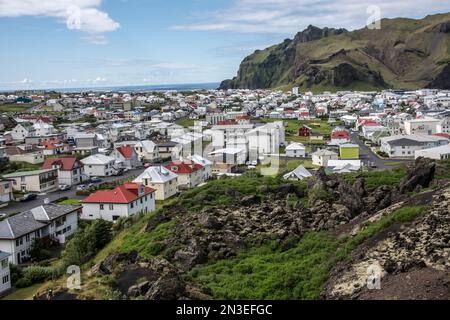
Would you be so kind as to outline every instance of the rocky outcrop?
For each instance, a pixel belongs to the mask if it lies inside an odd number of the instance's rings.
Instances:
[[[297,43],[303,43],[313,41],[332,36],[337,35],[348,32],[346,29],[340,29],[328,28],[326,27],[322,29],[315,26],[309,25],[305,30],[296,34],[294,38],[294,42]]]
[[[443,89],[447,90],[450,89],[450,64],[447,64],[433,81],[427,85],[427,88],[438,89]]]
[[[200,295],[203,299],[209,297],[193,284],[188,284],[182,277],[182,271],[164,258],[141,259],[134,251],[130,253],[114,253],[109,255],[101,262],[92,268],[91,275],[95,276],[114,275],[117,282],[117,288],[128,298],[134,298],[143,297],[150,300],[166,300],[189,299],[197,299]]]
[[[441,280],[450,277],[450,187],[433,196],[432,208],[406,228],[388,234],[369,249],[361,247],[361,254],[355,256],[356,260],[349,265],[336,267],[332,274],[334,274],[324,293],[324,298],[331,299],[390,299],[404,297],[409,299],[420,298],[450,298],[450,281],[445,282]],[[371,290],[367,287],[368,271],[369,267],[378,269],[381,277],[381,290]],[[410,279],[416,278],[417,283],[425,282],[430,291],[424,292],[424,288],[413,291],[405,287],[405,283],[411,283]],[[377,216],[389,215],[388,211]]]
[[[423,158],[418,158],[413,165],[407,168],[407,176],[402,179],[399,184],[398,189],[400,194],[404,194],[408,192],[412,192],[419,186],[422,188],[428,188],[431,184],[434,178],[435,173],[436,169],[436,165],[435,161],[429,159]]]

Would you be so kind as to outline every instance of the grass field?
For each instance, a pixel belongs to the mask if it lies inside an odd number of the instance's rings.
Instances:
[[[38,292],[39,290],[43,285],[42,283],[38,283],[29,287],[18,289],[13,292],[10,294],[2,298],[1,300],[30,300],[32,299],[34,294]]]
[[[341,123],[330,124],[327,120],[316,119],[308,120],[304,120],[288,119],[286,120],[281,120],[287,125],[285,126],[286,140],[288,141],[304,143],[304,144],[321,145],[326,144],[326,141],[318,140],[312,140],[308,137],[302,137],[298,135],[298,131],[304,124],[311,128],[314,133],[320,134],[326,136],[324,137],[330,136],[335,126]],[[261,120],[262,122],[269,123],[276,121],[281,121],[278,119],[272,119],[266,118]]]
[[[1,104],[0,107],[0,112],[22,112],[27,110],[37,105],[36,103],[26,104],[17,104],[13,103],[15,104]]]
[[[182,120],[177,120],[175,123],[184,127],[187,127],[194,126],[194,125],[196,121],[200,121],[201,120],[191,119],[180,119]]]
[[[279,164],[279,169],[277,174],[282,174],[293,171],[295,169],[299,166],[302,165],[307,169],[311,170],[312,169],[316,169],[319,167],[314,165],[313,165],[311,160],[304,160],[300,159],[296,160],[292,160],[280,159]],[[262,164],[264,165],[258,165],[257,168],[258,171],[261,171],[262,168],[267,168],[271,165],[266,165]]]

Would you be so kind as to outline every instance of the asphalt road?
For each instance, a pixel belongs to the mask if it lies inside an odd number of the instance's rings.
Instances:
[[[370,168],[370,170],[383,170],[392,169],[398,166],[389,166],[385,164],[395,162],[401,163],[401,165],[410,163],[414,160],[394,159],[389,159],[385,160],[380,158],[372,151],[370,147],[366,146],[359,136],[357,132],[351,132],[350,138],[352,143],[357,144],[360,148],[360,157],[362,162]],[[371,168],[372,163],[377,167],[375,168]]]
[[[65,191],[57,191],[49,193],[45,195],[38,195],[37,199],[31,201],[23,202],[10,202],[8,206],[0,209],[0,213],[10,214],[14,214],[19,212],[26,211],[44,204],[44,199],[48,198],[52,202],[64,197],[71,199],[75,199],[80,200],[86,197],[84,196],[76,196],[76,186],[73,186],[72,189]],[[94,186],[104,182],[109,182],[117,180],[122,180],[133,176],[137,176],[142,173],[146,169],[142,168],[143,169],[137,169],[131,170],[119,176],[109,177],[102,177],[102,181],[98,183],[94,183]]]

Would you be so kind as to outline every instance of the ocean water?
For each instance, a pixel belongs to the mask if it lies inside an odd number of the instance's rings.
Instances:
[[[155,85],[124,86],[105,87],[85,88],[75,88],[53,89],[49,89],[46,91],[69,92],[84,92],[88,91],[95,92],[134,92],[157,91],[183,91],[206,90],[217,89],[221,83],[193,83],[191,84],[177,84]]]

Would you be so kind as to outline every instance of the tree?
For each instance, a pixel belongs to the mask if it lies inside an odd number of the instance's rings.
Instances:
[[[30,249],[30,257],[34,260],[41,261],[50,258],[51,255],[49,251],[45,249],[45,246],[41,238],[35,238]]]
[[[79,232],[68,242],[62,256],[64,266],[76,265],[80,266],[86,262],[108,243],[110,242],[113,236],[112,231],[112,223],[104,220],[95,220],[94,222]]]

